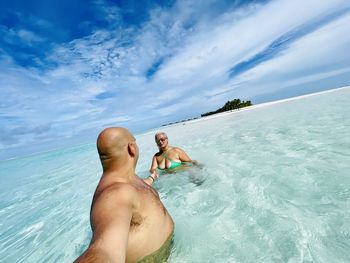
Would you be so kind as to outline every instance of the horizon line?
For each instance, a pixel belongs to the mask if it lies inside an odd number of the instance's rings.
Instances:
[[[266,102],[255,104],[251,106],[236,109],[218,113],[203,117],[201,116],[195,119],[180,121],[176,123],[171,124],[164,126],[160,126],[156,128],[153,128],[149,130],[145,130],[141,133],[135,135],[140,136],[152,132],[152,131],[163,127],[164,129],[172,127],[172,126],[181,125],[185,123],[190,123],[202,121],[214,118],[223,116],[224,115],[233,114],[244,111],[251,110],[272,105],[286,102],[305,98],[324,94],[338,91],[348,89],[350,89],[350,85],[341,87],[335,88],[317,92],[301,95],[296,96],[283,99]],[[18,156],[5,159],[0,159],[0,163],[8,161],[11,161],[19,159],[31,157],[42,154],[55,151],[72,148],[83,146],[93,143],[91,142],[83,142],[78,144],[67,147],[58,147],[48,150],[41,151],[35,152],[21,156]]]

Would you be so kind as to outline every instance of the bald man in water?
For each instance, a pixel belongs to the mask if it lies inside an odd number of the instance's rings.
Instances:
[[[93,235],[88,249],[74,262],[165,262],[169,255],[171,246],[174,224],[172,219],[160,200],[157,191],[150,185],[153,179],[141,180],[135,173],[135,169],[139,155],[139,150],[134,137],[126,128],[107,128],[98,135],[97,144],[98,151],[103,168],[103,173],[94,195],[91,209],[90,218]]]

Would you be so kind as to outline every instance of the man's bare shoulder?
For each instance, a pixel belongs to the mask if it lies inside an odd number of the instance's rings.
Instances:
[[[121,205],[129,205],[133,206],[137,203],[138,197],[138,192],[136,188],[132,185],[128,183],[121,182],[117,182],[112,184],[104,189],[94,196],[93,209],[106,208],[110,208]]]

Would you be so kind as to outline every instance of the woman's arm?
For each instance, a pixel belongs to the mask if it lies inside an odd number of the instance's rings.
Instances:
[[[195,160],[192,160],[187,154],[185,151],[179,148],[176,148],[177,153],[181,162],[190,162],[195,165],[196,165],[200,164]]]
[[[151,174],[154,174],[156,172],[158,165],[158,163],[155,155],[152,160],[152,162],[150,170],[149,170]]]
[[[150,170],[149,170],[151,174],[150,176],[143,180],[146,184],[151,185],[152,185],[155,180],[155,179],[159,177],[159,173],[158,175],[157,170],[158,165],[156,157],[154,156],[152,160],[152,162]]]

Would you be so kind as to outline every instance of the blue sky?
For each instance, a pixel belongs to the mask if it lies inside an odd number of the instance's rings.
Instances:
[[[125,126],[136,133],[171,122],[194,117],[222,106],[227,101],[235,98],[248,99],[256,103],[349,85],[350,81],[350,2],[346,0],[318,0],[232,1],[215,0],[200,1],[190,0],[168,1],[54,0],[10,1],[0,1],[0,159],[75,144],[94,141],[99,131],[107,126]]]

